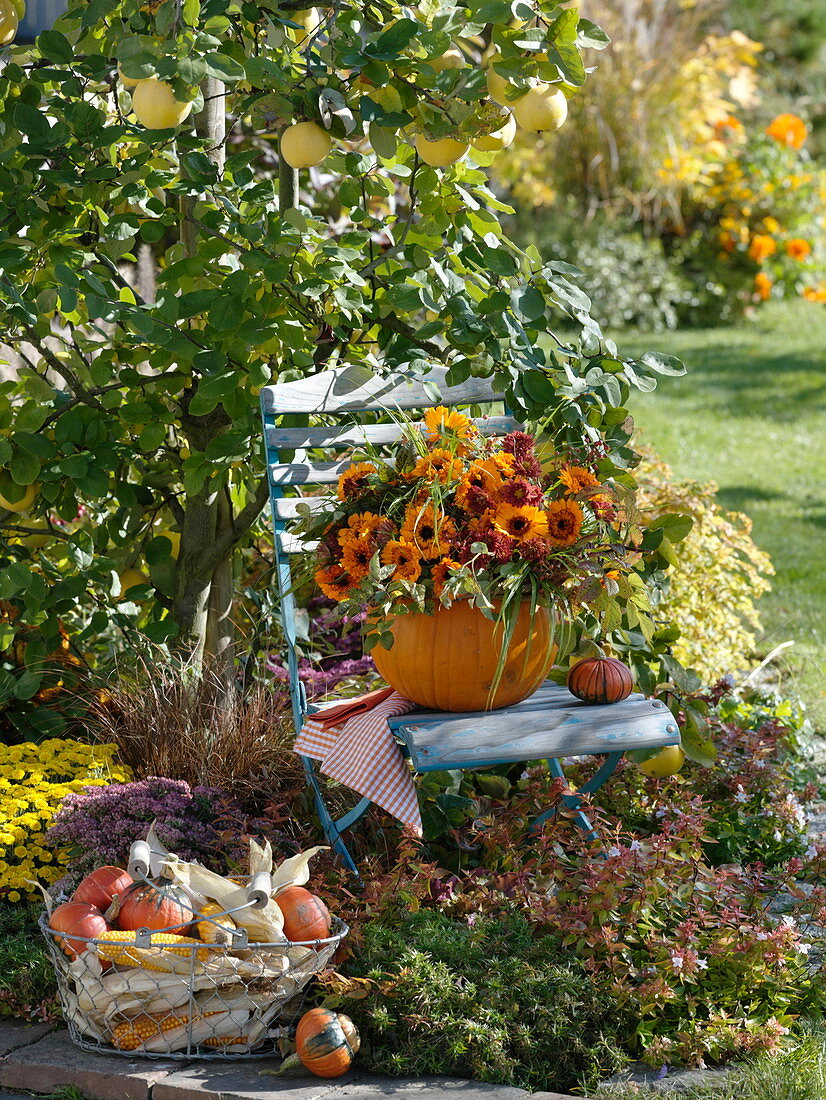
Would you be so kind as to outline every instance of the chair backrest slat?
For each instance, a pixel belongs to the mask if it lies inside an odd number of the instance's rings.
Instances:
[[[283,530],[276,533],[279,552],[290,556],[294,556],[314,552],[319,544],[314,541],[304,541],[302,537],[291,533]]]
[[[299,485],[322,485],[336,483],[341,473],[353,464],[350,458],[331,463],[317,463],[306,461],[302,461],[290,463],[272,463],[269,468],[269,475],[272,484],[280,486]]]
[[[273,509],[279,520],[293,520],[299,516],[299,505],[306,506],[313,512],[320,510],[330,505],[330,495],[326,493],[322,496],[305,497],[301,496],[275,498],[273,502]]]
[[[399,425],[393,423],[385,424],[355,424],[343,426],[284,427],[274,426],[266,431],[267,444],[272,448],[290,450],[301,448],[346,448],[364,446],[366,442],[377,446],[394,442],[400,435]],[[513,417],[497,416],[476,418],[474,422],[480,434],[485,436],[505,434],[520,425]],[[423,431],[423,424],[417,421],[414,426]]]
[[[350,366],[345,368],[327,371],[306,379],[262,388],[261,394],[262,408],[265,414],[276,415],[295,413],[334,413],[376,410],[392,411],[431,407],[435,404],[433,392],[417,381],[401,381],[397,378],[378,375],[365,366]],[[489,403],[503,400],[501,395],[495,393],[489,381],[475,378],[452,388],[445,382],[447,368],[434,367],[427,379],[438,388],[441,402],[446,405]]]

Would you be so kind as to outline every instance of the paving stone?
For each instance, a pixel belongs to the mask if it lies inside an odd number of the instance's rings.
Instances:
[[[683,1069],[669,1072],[664,1076],[660,1076],[660,1071],[654,1070],[639,1063],[636,1063],[624,1071],[601,1083],[600,1090],[609,1090],[613,1087],[624,1088],[631,1084],[637,1085],[641,1090],[657,1093],[677,1093],[686,1092],[696,1088],[723,1084],[725,1077],[736,1068],[729,1065],[708,1069]]]
[[[329,1100],[379,1100],[385,1098],[404,1100],[437,1100],[445,1096],[468,1099],[478,1097],[485,1100],[530,1100],[530,1094],[523,1089],[460,1079],[429,1077],[412,1080],[406,1079],[361,1076],[351,1081],[345,1078]]]
[[[575,1097],[568,1094],[562,1094],[543,1091],[544,1092],[536,1092],[531,1094],[531,1100],[583,1100],[583,1097]]]
[[[62,1086],[73,1084],[87,1100],[149,1100],[151,1087],[177,1067],[177,1063],[167,1060],[128,1059],[113,1055],[99,1055],[84,1051],[73,1045],[66,1030],[62,1029],[45,1036],[35,1043],[13,1051],[0,1062],[0,1089],[26,1089],[34,1092],[49,1093]]]
[[[3,1021],[2,1030],[0,1030],[0,1058],[15,1050],[30,1045],[56,1029],[59,1025],[52,1023],[41,1023],[29,1024],[17,1021]]]
[[[280,1077],[272,1072],[278,1062],[263,1061],[240,1064],[193,1063],[185,1067],[178,1067],[153,1086],[151,1100],[282,1100],[320,1100],[333,1094],[337,1083],[313,1077]]]

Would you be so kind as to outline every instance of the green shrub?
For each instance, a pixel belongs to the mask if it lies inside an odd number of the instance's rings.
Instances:
[[[743,669],[754,650],[761,623],[754,601],[771,588],[766,578],[774,572],[769,558],[751,540],[751,520],[741,513],[723,511],[716,502],[717,486],[688,480],[677,482],[666,464],[650,458],[639,472],[641,509],[647,519],[673,511],[692,515],[694,527],[678,546],[668,588],[658,604],[663,620],[678,624],[682,635],[673,647],[674,656],[684,665],[695,669],[705,683],[711,683],[722,676]]]
[[[591,300],[592,315],[604,326],[613,329],[635,327],[652,331],[672,329],[698,305],[698,298],[691,284],[669,260],[659,239],[645,237],[638,226],[610,221],[601,216],[587,223],[569,207],[566,213],[556,209],[551,219],[537,223],[536,217],[519,221],[517,231],[519,238],[536,244],[542,254],[571,258],[582,273],[577,282]]]
[[[565,954],[550,937],[535,937],[523,916],[452,918],[439,911],[408,912],[391,926],[377,923],[366,925],[360,951],[348,965],[348,973],[370,978],[378,984],[368,998],[345,1002],[344,1010],[354,1019],[363,1037],[362,1064],[376,1071],[397,1075],[446,1074],[535,1089],[587,1088],[625,1063],[613,1039],[619,1027],[616,1007],[606,992],[599,992],[582,965]]]

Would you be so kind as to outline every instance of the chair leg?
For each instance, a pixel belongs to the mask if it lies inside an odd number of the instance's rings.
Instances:
[[[576,791],[570,789],[561,795],[561,800],[566,806],[575,810],[574,820],[587,839],[591,840],[600,838],[590,820],[581,808],[582,794],[591,794],[601,787],[614,772],[622,756],[621,751],[608,754],[596,773]],[[551,819],[559,813],[558,807],[553,807],[537,816],[530,825],[530,832],[536,832],[546,820]],[[549,758],[547,762],[549,770],[554,777],[566,781],[566,776],[558,758]]]
[[[357,867],[342,837],[343,833],[358,822],[367,811],[372,803],[368,798],[362,798],[353,809],[337,820],[332,818],[326,805],[318,778],[314,761],[309,757],[301,756],[308,784],[312,789],[315,804],[322,830],[327,841],[342,860],[349,871],[360,877]]]

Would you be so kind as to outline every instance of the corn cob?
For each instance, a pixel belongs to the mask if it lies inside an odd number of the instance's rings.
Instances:
[[[142,1014],[119,1024],[112,1030],[111,1039],[114,1046],[120,1050],[131,1051],[143,1047],[159,1049],[164,1046],[155,1041],[165,1034],[179,1028],[194,1028],[209,1017],[225,1016],[230,1020],[230,1014],[218,1010],[191,1017],[187,1016]],[[247,1036],[209,1037],[199,1042],[190,1030],[190,1035],[197,1045],[208,1045],[217,1047],[234,1043],[246,1043]],[[186,1046],[187,1032],[181,1038]]]
[[[112,1043],[117,1049],[129,1051],[134,1050],[143,1045],[147,1040],[152,1039],[174,1028],[187,1025],[190,1017],[140,1015],[128,1021],[118,1024],[112,1031]]]
[[[104,932],[98,937],[97,950],[100,957],[122,965],[133,966],[140,966],[146,969],[167,972],[180,971],[180,964],[168,956],[181,956],[189,961],[193,955],[202,962],[209,957],[209,950],[199,940],[170,933],[153,932],[150,936],[152,947],[144,948],[135,946],[135,932],[114,930]],[[193,953],[193,946],[198,948]]]
[[[200,908],[200,914],[205,917],[211,917],[211,920],[202,920],[197,922],[197,931],[203,942],[214,945],[225,946],[232,941],[232,933],[237,927],[232,918],[224,914],[223,908],[215,902],[208,902]]]
[[[239,1044],[246,1044],[248,1041],[248,1036],[242,1035],[239,1036],[215,1037],[204,1039],[200,1045],[215,1048],[219,1048],[225,1046]]]

